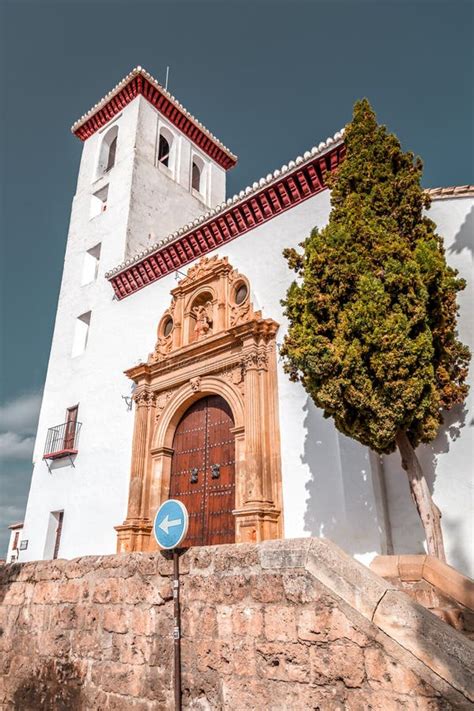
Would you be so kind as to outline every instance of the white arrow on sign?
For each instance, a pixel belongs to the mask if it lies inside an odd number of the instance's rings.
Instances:
[[[182,524],[182,519],[178,519],[170,520],[168,515],[166,515],[162,522],[158,525],[159,528],[165,532],[165,534],[168,534],[169,530],[170,527],[174,527]]]

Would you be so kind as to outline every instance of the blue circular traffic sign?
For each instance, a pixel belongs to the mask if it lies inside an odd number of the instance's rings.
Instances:
[[[163,549],[172,549],[178,546],[184,539],[187,533],[189,521],[188,513],[184,504],[178,500],[170,499],[162,504],[158,510],[155,517],[153,529],[155,538],[159,546]]]

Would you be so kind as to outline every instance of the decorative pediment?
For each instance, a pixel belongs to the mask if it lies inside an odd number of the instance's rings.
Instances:
[[[216,255],[210,258],[204,257],[190,268],[187,274],[171,292],[172,298],[171,304],[162,316],[159,323],[155,348],[148,360],[149,365],[164,360],[174,352],[191,344],[211,337],[230,332],[238,326],[247,322],[262,320],[261,311],[255,311],[251,302],[250,286],[247,278],[230,265],[227,257],[220,258]]]

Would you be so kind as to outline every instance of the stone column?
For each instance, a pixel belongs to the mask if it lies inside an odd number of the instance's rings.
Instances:
[[[117,547],[117,552],[128,552],[147,549],[151,526],[148,518],[142,518],[141,509],[144,493],[148,443],[149,409],[153,400],[153,394],[143,390],[134,395],[136,407],[133,439],[132,444],[132,458],[127,517],[123,524],[115,527],[118,534]]]
[[[260,378],[259,368],[260,364],[259,354],[256,349],[245,354],[243,358],[245,373],[245,401],[246,405],[245,416],[246,451],[246,491],[244,504],[253,503],[261,503],[263,498],[261,462],[262,458],[262,437],[261,433],[262,423],[261,415]]]
[[[129,496],[127,516],[127,520],[140,518],[140,512],[143,486],[143,482],[145,471],[148,428],[148,410],[150,402],[150,394],[146,391],[142,391],[135,396],[136,409],[132,447],[132,459],[129,492]]]

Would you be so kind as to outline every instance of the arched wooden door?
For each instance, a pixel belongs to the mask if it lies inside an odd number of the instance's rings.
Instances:
[[[235,542],[235,526],[232,511],[235,507],[235,448],[234,437],[231,431],[234,423],[230,407],[224,399],[216,394],[202,398],[194,403],[185,413],[179,423],[174,436],[170,488],[170,498],[176,498],[185,504],[189,513],[189,530],[183,546],[211,545]]]

